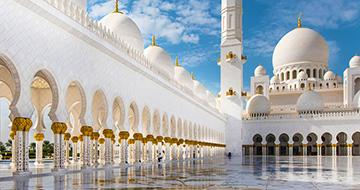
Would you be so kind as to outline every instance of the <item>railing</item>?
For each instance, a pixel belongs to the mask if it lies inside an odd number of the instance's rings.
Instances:
[[[303,88],[289,88],[285,87],[285,89],[282,89],[283,85],[279,84],[281,85],[273,86],[272,87],[271,91],[268,92],[271,94],[280,94],[292,92],[296,92],[301,93],[307,91],[307,87],[302,89]],[[337,89],[342,89],[343,87],[343,85],[341,84],[337,84],[336,87],[324,87],[315,86],[317,87],[311,89],[318,91],[323,91]],[[274,90],[274,86],[275,87],[279,87],[278,91],[276,88]],[[286,84],[285,86],[287,86]]]
[[[72,0],[43,0],[47,2],[52,6],[57,9],[87,29],[101,38],[105,40],[119,50],[126,53],[129,57],[149,70],[169,83],[170,85],[175,87],[195,100],[195,101],[200,103],[214,111],[214,112],[219,113],[219,110],[211,106],[210,103],[198,97],[194,94],[192,90],[182,85],[173,79],[163,74],[157,66],[149,61],[144,55],[144,54],[134,48],[130,45],[124,41],[122,39],[99,22],[91,19],[85,11],[72,2]]]
[[[249,117],[244,114],[243,116],[243,120],[274,120],[295,119],[312,119],[317,120],[338,119],[360,119],[360,111],[358,110],[353,110],[349,111],[339,111],[327,112],[317,113],[297,114],[276,114],[264,116],[253,117]]]

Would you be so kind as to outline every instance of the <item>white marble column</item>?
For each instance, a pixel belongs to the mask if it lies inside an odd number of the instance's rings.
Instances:
[[[352,144],[347,144],[347,156],[352,156]]]
[[[99,164],[105,164],[105,139],[103,138],[99,138],[99,161],[100,159]]]
[[[43,167],[44,166],[43,161],[43,146],[44,134],[42,133],[38,133],[34,135],[34,136],[36,143],[36,156],[34,165],[39,168]]]
[[[110,129],[104,129],[103,132],[103,134],[105,138],[105,150],[104,154],[105,160],[105,166],[110,166],[112,163],[112,151],[111,153],[112,145],[112,139],[111,139],[113,135],[113,131]]]
[[[12,154],[10,166],[11,168],[15,168],[16,166],[16,142],[15,144],[16,131],[13,131],[13,129],[10,133],[11,142],[12,142],[11,146],[12,146],[11,148]]]
[[[337,145],[336,144],[332,144],[332,156],[336,156],[336,151]]]
[[[77,145],[79,138],[77,136],[73,136],[71,139],[71,140],[73,143],[72,159],[73,163],[77,163],[78,161],[78,155],[77,157],[78,151],[78,143]]]
[[[165,154],[164,156],[163,152],[163,147],[162,142],[163,144],[163,137],[161,136],[159,136],[156,138],[157,142],[157,150],[156,159],[160,156],[158,155],[162,155],[164,159]]]
[[[15,139],[16,149],[16,163],[15,165],[16,171],[12,174],[17,175],[28,175],[32,173],[30,172],[29,171],[29,131],[32,126],[32,122],[31,119],[18,117],[18,118],[13,119],[11,131],[16,131]]]
[[[91,143],[90,138],[91,136],[93,131],[92,127],[88,126],[84,126],[80,128],[83,136],[83,141],[82,146],[83,152],[82,154],[83,158],[82,167],[83,169],[87,169],[91,167]]]
[[[84,160],[84,136],[82,135],[80,135],[79,138],[80,154],[79,152],[80,163],[83,164]]]
[[[128,139],[130,135],[129,132],[125,131],[121,131],[119,134],[120,142],[120,151],[121,149],[120,156],[120,163],[122,164],[126,164],[130,163],[128,161],[128,148],[127,139]]]
[[[147,150],[147,160],[148,162],[152,162],[154,160],[153,157],[154,153],[153,152],[153,147],[154,139],[153,135],[147,135],[146,139],[147,141],[146,145],[148,146],[146,146]]]
[[[51,127],[52,130],[54,134],[54,166],[53,171],[57,172],[60,171],[64,170],[65,168],[64,161],[65,163],[65,152],[64,139],[64,135],[67,129],[67,127],[65,123],[58,122],[54,122]]]
[[[70,147],[70,141],[69,143],[71,136],[71,134],[70,133],[66,133],[64,134],[65,148],[65,164],[66,166],[70,165],[70,150],[69,145]]]
[[[100,143],[98,143],[100,135],[98,132],[94,132],[92,133],[93,141],[93,159],[92,161],[94,166],[97,167],[99,164],[99,153],[98,149],[99,145],[98,144]]]
[[[171,153],[170,146],[171,146],[170,142],[171,144],[171,139],[170,137],[166,137],[164,138],[165,144],[165,159],[166,161],[170,161]]]
[[[303,144],[303,156],[307,156],[307,144]]]
[[[143,135],[140,133],[136,133],[133,135],[135,142],[135,162],[137,162],[141,163],[142,153],[142,143]]]

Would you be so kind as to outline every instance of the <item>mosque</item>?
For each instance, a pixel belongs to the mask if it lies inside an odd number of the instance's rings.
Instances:
[[[114,10],[99,21],[92,20],[85,11],[87,0],[29,0],[23,1],[1,0],[0,8],[0,97],[8,102],[10,126],[1,126],[1,133],[12,139],[12,149],[11,166],[16,176],[29,174],[29,142],[36,141],[36,155],[34,167],[43,167],[43,141],[49,138],[45,131],[51,131],[54,143],[54,172],[63,171],[73,164],[79,164],[85,169],[99,166],[151,162],[156,160],[159,154],[163,154],[166,161],[221,156],[226,152],[247,155],[321,155],[360,155],[360,112],[360,56],[355,56],[351,59],[342,79],[328,69],[329,51],[326,40],[314,30],[302,27],[300,18],[298,26],[283,37],[275,48],[273,56],[274,75],[271,79],[262,65],[257,67],[251,80],[251,92],[245,92],[243,88],[243,65],[248,59],[243,53],[242,22],[242,0],[222,0],[221,18],[221,55],[218,63],[221,74],[221,92],[215,96],[182,66],[178,59],[173,60],[157,41],[154,35],[150,47],[144,48],[144,40],[136,23],[120,10],[116,1]],[[50,120],[52,125],[47,125],[45,120]]]

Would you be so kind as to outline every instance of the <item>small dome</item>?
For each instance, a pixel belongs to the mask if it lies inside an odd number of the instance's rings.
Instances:
[[[248,102],[246,108],[247,112],[249,115],[254,114],[269,114],[270,112],[270,104],[268,99],[264,95],[258,94],[253,96],[252,96]]]
[[[189,89],[193,89],[194,82],[193,82],[191,74],[184,68],[182,67],[175,67],[175,72],[174,79],[182,85]]]
[[[324,107],[323,99],[320,94],[314,91],[309,90],[309,91],[304,92],[298,99],[297,104],[297,110],[298,112],[315,111],[323,111]]]
[[[100,22],[101,23],[107,27],[110,31],[115,33],[118,37],[137,50],[141,52],[143,52],[144,48],[144,42],[142,37],[141,32],[135,22],[129,18],[129,17],[122,13],[118,12],[112,12],[101,19]]]
[[[152,45],[148,47],[147,47],[144,52],[145,57],[147,57],[151,63],[157,66],[157,68],[165,72],[167,75],[172,76],[173,76],[174,72],[174,66],[172,63],[171,57],[169,55],[164,49],[158,46]]]
[[[264,76],[266,75],[266,70],[265,69],[262,65],[258,65],[260,66],[257,66],[254,72],[254,75],[255,77]]]
[[[360,91],[358,91],[354,97],[353,100],[353,107],[356,108],[360,108]]]
[[[324,75],[324,80],[327,81],[332,80],[336,80],[336,75],[331,71],[327,71]]]
[[[279,84],[280,82],[280,81],[277,75],[276,75],[272,77],[270,81],[270,84]]]
[[[308,78],[307,74],[303,71],[299,72],[299,73],[297,77],[297,80],[307,80]]]
[[[349,64],[350,68],[360,67],[360,56],[353,56],[350,61]]]
[[[307,28],[297,28],[284,35],[281,39],[276,46],[274,50],[273,57],[273,65],[274,69],[279,69],[285,66],[293,65],[298,64],[303,64],[322,67],[328,65],[329,52],[327,43],[323,37],[317,32],[311,29]]]

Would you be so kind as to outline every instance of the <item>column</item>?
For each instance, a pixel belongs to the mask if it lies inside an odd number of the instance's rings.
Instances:
[[[70,133],[66,133],[64,134],[65,148],[65,165],[70,165],[70,158],[69,160],[70,155],[70,151],[69,147],[70,145],[69,140],[70,142],[71,135]]]
[[[332,144],[332,156],[336,156],[336,152],[337,144]]]
[[[347,156],[352,156],[352,144],[347,144]]]
[[[90,153],[91,145],[90,138],[92,135],[93,130],[92,127],[88,126],[84,126],[80,128],[83,136],[82,148],[83,150],[82,157],[83,155],[82,169],[87,169],[91,167],[91,151]]]
[[[307,156],[307,144],[303,144],[303,156]]]
[[[84,138],[82,134],[79,136],[80,146],[80,154],[79,155],[80,159],[80,163],[82,164],[84,160],[84,145],[83,147],[84,143]]]
[[[44,166],[43,161],[43,146],[44,134],[42,133],[38,133],[34,135],[34,138],[36,142],[36,156],[34,165],[37,167],[42,167]]]
[[[98,163],[99,158],[98,143],[100,135],[99,132],[94,132],[92,133],[93,143],[93,164],[95,167],[99,165],[99,161]]]
[[[165,159],[166,161],[170,161],[170,157],[171,153],[170,148],[171,143],[171,139],[170,137],[166,137],[164,138],[165,144]]]
[[[111,139],[111,150],[110,148],[111,156],[111,164],[114,165],[115,164],[114,160],[115,152],[115,141],[116,143],[115,138],[114,132]]]
[[[28,168],[29,162],[29,144],[28,146],[29,140],[29,131],[32,125],[32,123],[31,119],[27,118],[18,117],[13,120],[11,129],[12,131],[16,131],[15,139],[16,149],[16,163],[15,165],[16,171],[12,174],[17,175],[28,175],[32,173],[30,172],[29,171],[29,166]]]
[[[178,139],[176,138],[172,138],[171,141],[171,147],[172,145],[171,150],[171,158],[172,160],[176,160],[178,159],[177,156],[177,147]]]
[[[275,144],[275,155],[276,157],[280,156],[280,144]]]
[[[163,155],[163,149],[162,145],[163,141],[163,137],[161,136],[157,136],[156,141],[157,139],[157,153],[156,158],[158,158],[161,154],[163,158],[165,155]]]
[[[292,140],[290,140],[288,145],[289,151],[289,155],[290,157],[293,156],[293,144]]]
[[[135,146],[134,148],[135,141],[134,139],[129,139],[128,142],[129,149],[128,147],[129,159],[130,163],[136,162],[135,161]]]
[[[106,155],[104,155],[105,161],[105,166],[109,166],[113,163],[111,163],[111,159],[112,155],[111,156],[112,141],[113,131],[110,129],[104,129],[103,132],[103,134],[105,138],[105,150],[104,154]]]
[[[317,147],[317,156],[321,156],[321,148],[322,144],[318,144],[316,145]]]
[[[120,149],[121,149],[120,156],[120,163],[124,164],[128,164],[128,148],[127,139],[129,138],[130,134],[126,131],[122,131],[119,133]]]
[[[64,163],[65,159],[64,160],[65,154],[64,140],[64,135],[67,129],[67,127],[65,123],[58,122],[54,122],[51,127],[52,130],[54,134],[54,166],[53,171],[57,172],[65,169],[65,167]]]
[[[262,146],[262,156],[264,156],[264,158],[267,154],[266,146],[264,143]]]
[[[99,138],[99,147],[100,145],[99,150],[99,154],[100,164],[105,164],[105,139],[103,138]]]
[[[141,163],[141,151],[142,143],[143,135],[140,133],[136,133],[133,135],[135,142],[135,162],[137,162]]]
[[[71,136],[71,139],[73,143],[72,159],[73,163],[77,163],[78,161],[78,155],[77,157],[78,151],[78,143],[77,145],[79,138],[77,136],[73,136],[72,138]]]
[[[16,129],[15,131],[11,130],[10,134],[11,142],[12,143],[11,146],[12,154],[10,166],[11,168],[15,168],[16,166],[16,142],[15,144]]]
[[[183,147],[184,140],[183,139],[179,139],[177,143],[178,149],[178,158],[179,160],[183,160],[184,159],[183,155],[184,157],[184,145]]]
[[[147,141],[147,160],[148,162],[152,162],[154,160],[153,155],[154,155],[153,150],[153,144],[156,144],[156,141],[153,140],[155,140],[153,135],[147,135],[146,139]]]

